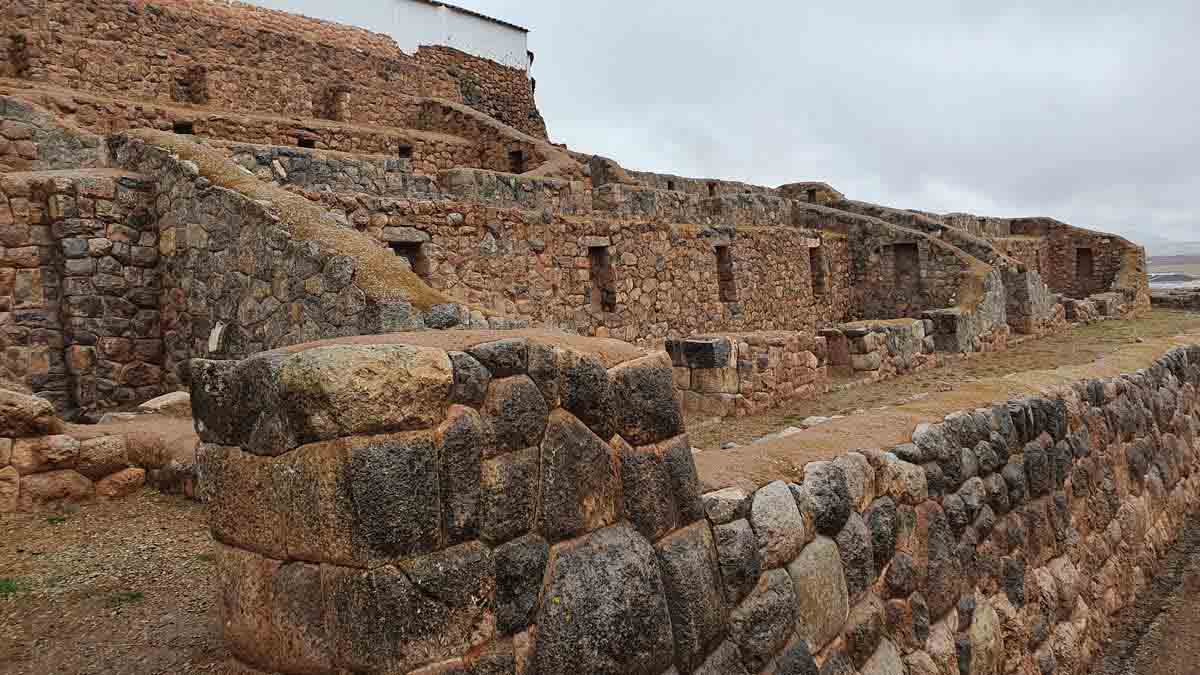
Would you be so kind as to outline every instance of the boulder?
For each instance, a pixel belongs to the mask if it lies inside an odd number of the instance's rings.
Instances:
[[[151,414],[158,414],[170,417],[183,418],[190,418],[192,414],[191,401],[190,395],[185,392],[172,392],[143,403],[137,408],[140,412]]]
[[[145,484],[146,476],[146,470],[139,468],[129,468],[113,474],[97,482],[95,487],[97,497],[104,499],[115,499],[129,496],[138,490]]]
[[[18,503],[18,511],[31,511],[41,508],[50,507],[63,503],[80,503],[91,501],[96,493],[92,482],[77,472],[69,470],[61,470],[21,477]]]
[[[849,612],[849,599],[843,567],[837,544],[832,540],[825,537],[818,537],[805,547],[801,554],[786,568],[792,581],[799,611],[798,624],[800,635],[807,640],[812,652],[818,652],[841,633]]]
[[[0,388],[0,434],[12,437],[52,434],[58,433],[62,427],[62,422],[56,416],[53,405],[48,400]]]

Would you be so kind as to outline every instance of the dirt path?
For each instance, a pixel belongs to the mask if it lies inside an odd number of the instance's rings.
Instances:
[[[1133,343],[1138,339],[1153,339],[1200,330],[1200,314],[1156,309],[1137,321],[1107,321],[1079,327],[1054,335],[1026,341],[1006,351],[952,359],[938,367],[890,380],[826,395],[814,400],[800,401],[762,415],[696,427],[695,421],[688,427],[692,445],[703,450],[719,449],[726,442],[744,444],[800,422],[810,416],[850,415],[859,410],[871,411],[884,406],[894,406],[934,392],[944,392],[981,379],[1007,376],[1014,373],[1090,363],[1124,345]]]
[[[1092,671],[1094,675],[1193,675],[1200,670],[1200,541],[1200,522],[1193,520],[1182,534],[1164,562],[1161,572],[1155,576],[1135,606],[1127,609],[1119,616],[1120,629],[1109,642]]]
[[[59,514],[22,514],[0,518],[0,674],[167,673],[244,673],[231,662],[217,634],[218,622],[210,580],[213,562],[204,506],[177,498],[148,491],[123,501],[90,505]]]

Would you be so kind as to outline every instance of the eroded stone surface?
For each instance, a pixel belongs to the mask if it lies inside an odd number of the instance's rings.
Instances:
[[[787,570],[793,584],[798,607],[798,630],[814,652],[819,651],[839,634],[849,612],[849,600],[843,567],[837,545],[834,541],[825,537],[818,537],[807,545],[797,558],[787,566]]]

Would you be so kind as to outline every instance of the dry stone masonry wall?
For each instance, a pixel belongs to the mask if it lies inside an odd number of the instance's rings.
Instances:
[[[1078,381],[1051,394],[958,413],[915,429],[913,442],[885,450],[863,450],[806,466],[797,482],[776,481],[748,493],[734,486],[701,495],[666,353],[641,354],[617,343],[525,333],[502,340],[466,332],[449,353],[416,334],[300,347],[237,362],[196,362],[192,392],[203,436],[202,487],[212,501],[223,629],[237,656],[260,667],[296,672],[341,668],[365,672],[818,673],[1083,673],[1199,502],[1200,347],[1176,348],[1146,369],[1111,379]]]

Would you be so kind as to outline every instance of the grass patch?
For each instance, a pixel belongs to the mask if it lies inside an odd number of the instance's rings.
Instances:
[[[54,525],[60,525],[65,523],[70,519],[66,516],[60,515],[55,515],[47,518],[46,520],[49,524]]]
[[[18,579],[8,578],[0,578],[0,598],[9,598],[14,596],[20,592],[26,589],[27,585],[24,581]]]

